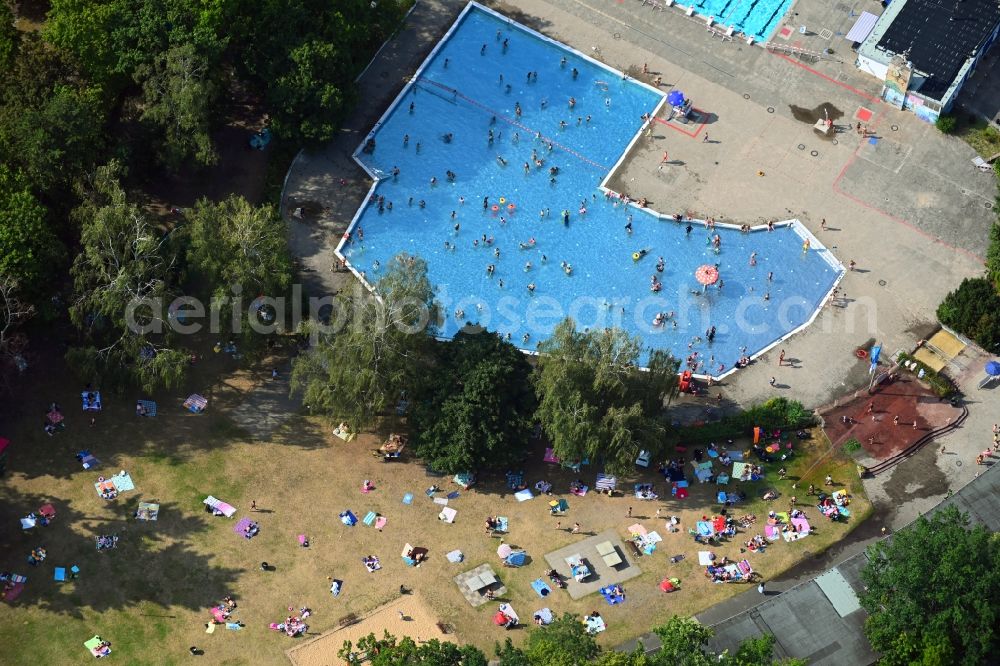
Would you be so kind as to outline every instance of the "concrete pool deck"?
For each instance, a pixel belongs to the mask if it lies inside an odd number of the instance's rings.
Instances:
[[[677,12],[654,12],[637,2],[608,4],[589,0],[523,0],[485,4],[512,15],[527,25],[624,71],[635,72],[646,62],[671,87],[679,87],[709,116],[696,139],[659,122],[651,144],[639,146],[617,175],[632,194],[666,202],[656,207],[664,211],[685,210],[743,223],[798,217],[844,262],[855,260],[858,268],[844,277],[839,304],[828,306],[811,326],[785,343],[786,358],[796,361],[778,368],[775,353],[723,382],[726,405],[745,405],[773,395],[788,395],[812,406],[827,404],[846,389],[860,385],[868,374],[853,361],[853,349],[875,337],[888,352],[910,347],[932,329],[936,304],[964,277],[978,274],[993,213],[994,179],[969,168],[972,149],[912,116],[873,100],[881,85],[854,70],[852,62],[821,61],[807,64],[738,42],[723,42]],[[282,212],[296,202],[317,201],[328,209],[316,219],[292,223],[292,249],[309,269],[305,284],[316,294],[343,289],[345,274],[330,274],[332,250],[370,185],[349,155],[465,3],[431,0],[419,2],[406,29],[383,53],[361,81],[363,95],[372,105],[356,110],[341,137],[320,154],[298,158],[289,175]],[[861,105],[875,112],[869,126],[885,137],[873,147],[851,131],[837,136],[837,144],[820,138],[805,121],[796,120],[791,106],[811,110],[826,102],[844,114],[844,125]],[[804,22],[836,28],[849,22],[847,12],[801,0],[795,7]],[[661,172],[649,160],[666,149],[678,163]],[[708,418],[720,409],[702,401],[685,406]],[[801,38],[800,48],[834,44],[811,35]],[[863,1],[844,4],[860,11]]]

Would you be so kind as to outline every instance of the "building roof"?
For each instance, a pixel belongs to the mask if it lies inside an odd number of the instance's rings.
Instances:
[[[896,54],[909,53],[909,60],[917,70],[929,76],[919,89],[921,94],[932,99],[942,99],[967,60],[975,55],[1000,22],[1000,3],[996,0],[907,0],[877,43],[877,48]]]

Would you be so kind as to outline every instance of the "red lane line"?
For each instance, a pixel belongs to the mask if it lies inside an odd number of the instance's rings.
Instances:
[[[573,150],[529,127],[516,120],[510,118],[483,104],[463,94],[456,89],[444,85],[438,82],[421,78],[419,82],[432,84],[437,86],[450,92],[474,105],[479,107],[487,111],[511,125],[522,129],[527,132],[538,135],[539,137],[564,151],[597,168],[607,172],[610,168],[595,162]]]
[[[773,55],[780,58],[821,78],[852,92],[860,96],[873,103],[878,103],[882,101],[880,98],[871,95],[822,73],[786,55],[774,52],[775,51],[768,51]]]

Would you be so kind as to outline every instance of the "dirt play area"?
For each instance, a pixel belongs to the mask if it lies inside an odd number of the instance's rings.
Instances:
[[[909,373],[902,372],[899,378],[890,384],[881,386],[871,395],[862,390],[854,397],[823,412],[827,434],[833,443],[839,446],[852,438],[857,439],[868,454],[877,461],[882,461],[899,454],[925,435],[946,425],[960,415],[961,409],[941,399]]]

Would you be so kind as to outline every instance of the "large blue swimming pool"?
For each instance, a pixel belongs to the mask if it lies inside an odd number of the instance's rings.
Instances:
[[[395,254],[406,251],[426,259],[447,320],[440,334],[451,337],[467,321],[504,333],[525,350],[533,350],[567,314],[582,327],[618,326],[641,336],[649,347],[669,350],[683,360],[698,351],[699,370],[718,374],[731,368],[745,346],[752,355],[807,322],[842,271],[824,251],[803,251],[803,236],[791,225],[744,234],[735,229],[708,230],[702,222],[674,222],[606,197],[599,185],[641,128],[641,115],[655,111],[662,94],[475,6],[463,16],[372,133],[374,151],[357,153],[360,161],[380,179],[367,206],[360,210],[342,254],[372,283]],[[703,289],[694,276],[698,266],[718,264],[722,284]],[[673,314],[661,327],[651,325],[658,312]],[[717,329],[712,345],[703,338],[711,326]],[[663,286],[657,293],[650,290],[653,275]],[[710,239],[716,232],[721,240],[717,251]],[[629,192],[634,199],[658,193]]]

